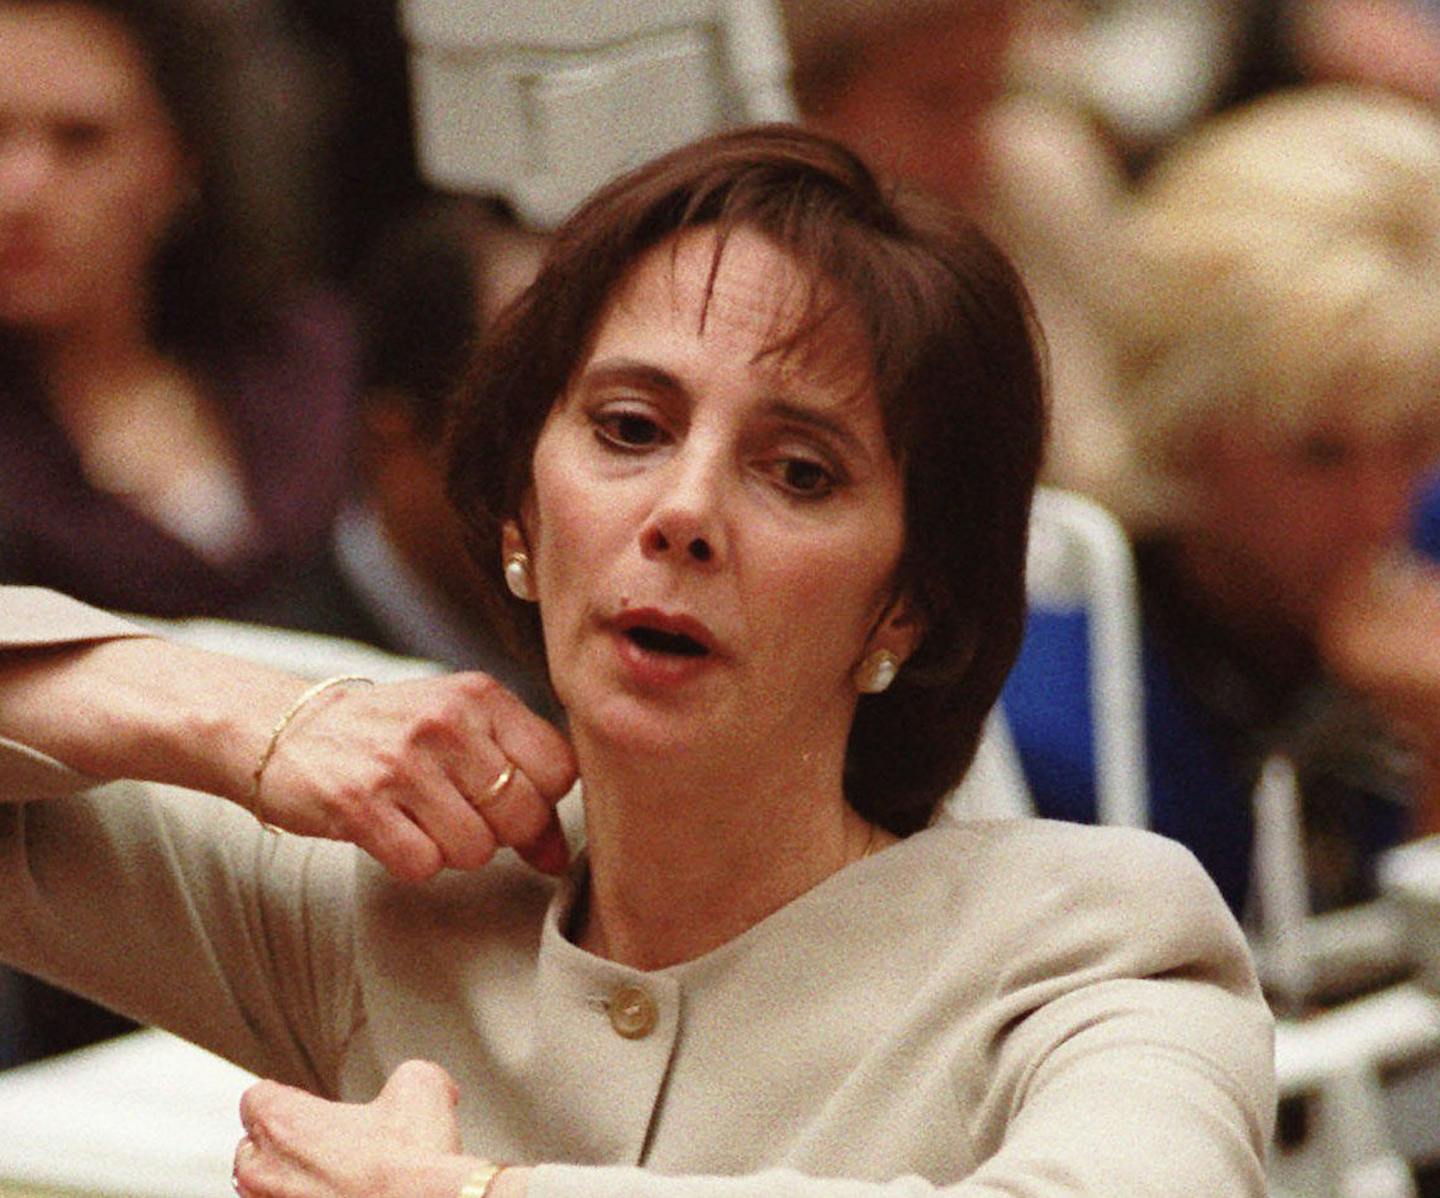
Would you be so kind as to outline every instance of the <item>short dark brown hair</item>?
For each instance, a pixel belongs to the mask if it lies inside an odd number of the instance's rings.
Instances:
[[[493,580],[492,615],[517,652],[540,659],[539,615],[504,592],[499,569],[501,525],[515,518],[532,483],[532,461],[541,426],[583,362],[607,302],[625,273],[646,251],[688,228],[714,228],[719,248],[736,228],[757,232],[794,258],[812,275],[811,304],[796,340],[824,319],[827,297],[837,293],[853,304],[869,337],[874,382],[889,445],[905,476],[905,539],[895,583],[923,623],[924,639],[889,691],[861,699],[847,748],[845,794],[856,810],[902,836],[924,826],[969,766],[986,716],[1017,653],[1024,622],[1024,571],[1029,511],[1045,437],[1044,381],[1034,316],[1022,284],[1006,258],[974,225],[916,195],[890,189],[840,143],[786,124],[724,132],[663,156],[607,185],[561,226],[537,279],[496,325],[458,399],[451,430],[449,486],[485,575]]]

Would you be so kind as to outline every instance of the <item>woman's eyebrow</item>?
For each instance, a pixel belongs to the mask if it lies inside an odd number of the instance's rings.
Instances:
[[[769,414],[785,422],[810,428],[825,434],[838,441],[848,451],[868,459],[873,457],[872,451],[863,438],[855,431],[850,422],[840,419],[821,409],[787,400],[774,400],[766,407]]]
[[[623,383],[638,386],[649,390],[684,396],[689,394],[689,390],[680,378],[669,371],[642,360],[625,357],[612,357],[593,362],[582,371],[581,379],[588,384]]]

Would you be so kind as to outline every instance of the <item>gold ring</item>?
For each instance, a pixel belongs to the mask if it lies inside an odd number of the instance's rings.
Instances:
[[[500,773],[488,787],[485,795],[484,802],[488,803],[499,797],[511,783],[517,770],[513,763],[508,762]]]

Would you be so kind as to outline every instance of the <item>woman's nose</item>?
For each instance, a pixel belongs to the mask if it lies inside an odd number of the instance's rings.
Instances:
[[[688,563],[713,567],[724,561],[727,545],[723,514],[725,484],[718,465],[697,456],[689,459],[681,453],[659,475],[660,492],[652,510],[641,531],[641,547],[646,556],[679,558]]]

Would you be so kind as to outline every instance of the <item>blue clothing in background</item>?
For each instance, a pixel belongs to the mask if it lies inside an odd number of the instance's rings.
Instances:
[[[1249,784],[1228,765],[1201,712],[1185,698],[1147,635],[1143,650],[1144,713],[1147,732],[1147,765],[1151,795],[1151,828],[1188,846],[1208,872],[1237,916],[1244,906],[1249,875],[1253,826]],[[1002,694],[1004,713],[1038,812],[1043,817],[1095,823],[1097,807],[1088,644],[1088,620],[1082,611],[1031,611],[1020,656]]]
[[[1412,519],[1412,546],[1422,555],[1440,563],[1440,473],[1433,476],[1421,490]]]
[[[1260,766],[1269,752],[1286,752],[1300,773],[1313,906],[1319,910],[1373,896],[1376,855],[1406,838],[1409,822],[1407,804],[1413,779],[1392,739],[1363,703],[1324,677],[1316,661],[1285,685],[1263,677],[1198,605],[1178,577],[1165,545],[1150,544],[1137,550],[1142,594],[1142,678],[1151,828],[1191,848],[1238,917],[1244,911],[1251,872],[1254,831],[1252,800]],[[1003,710],[1038,816],[1095,823],[1097,804],[1087,616],[1080,609],[1030,611],[1020,655],[1002,694]],[[1440,560],[1440,481],[1437,475],[1417,498],[1412,541],[1419,551]]]

